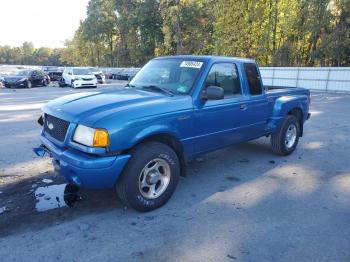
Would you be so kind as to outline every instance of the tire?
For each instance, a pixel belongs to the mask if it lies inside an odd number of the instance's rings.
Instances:
[[[48,85],[47,80],[43,80],[42,82],[42,86],[46,87]]]
[[[71,87],[73,88],[77,88],[75,87],[74,86],[73,81],[71,81]]]
[[[271,135],[271,143],[273,152],[279,155],[286,156],[286,155],[290,155],[294,151],[297,146],[299,140],[300,134],[300,125],[298,119],[293,115],[287,115],[284,119],[282,124],[279,130],[275,133]]]
[[[124,205],[131,207],[139,211],[144,212],[150,211],[158,208],[165,204],[170,198],[175,190],[178,183],[180,172],[180,167],[179,160],[175,152],[167,145],[157,142],[148,142],[140,145],[131,151],[132,156],[117,183],[116,188],[117,193]],[[158,168],[154,168],[157,164]]]
[[[29,80],[27,80],[26,87],[30,89],[31,87],[32,89],[32,85],[33,86],[31,81]]]

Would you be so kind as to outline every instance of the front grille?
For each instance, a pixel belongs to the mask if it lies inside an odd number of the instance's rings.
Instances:
[[[66,121],[50,115],[46,114],[45,113],[44,130],[44,131],[54,138],[62,142],[64,141],[68,128],[70,123]]]
[[[90,81],[94,79],[92,78],[81,78],[86,81]]]

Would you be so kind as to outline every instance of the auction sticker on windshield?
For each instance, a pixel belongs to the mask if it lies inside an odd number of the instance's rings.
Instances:
[[[192,61],[183,61],[180,65],[180,67],[195,68],[201,68],[201,67],[203,63],[204,62]]]

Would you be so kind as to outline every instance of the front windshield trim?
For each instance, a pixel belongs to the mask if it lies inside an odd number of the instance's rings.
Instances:
[[[190,95],[190,97],[193,93],[193,90],[201,74],[205,68],[207,64],[207,60],[202,58],[192,57],[188,56],[190,57],[169,57],[155,58],[151,60],[145,65],[142,68],[130,82],[130,83],[126,86],[139,88],[139,87],[151,85],[158,86],[165,88],[172,92],[173,92],[174,95]],[[138,79],[137,75],[138,76],[148,64],[153,62],[157,62],[158,61],[163,61],[167,62],[174,61],[178,61],[179,65],[183,62],[187,61],[194,62],[201,62],[202,64],[198,71],[194,75],[192,83],[188,86],[188,90],[186,92],[182,92],[177,89],[173,89],[165,87],[160,86],[158,83],[142,83],[144,82],[139,83],[134,81]]]

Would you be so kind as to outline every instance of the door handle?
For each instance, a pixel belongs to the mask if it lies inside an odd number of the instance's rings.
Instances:
[[[246,110],[247,109],[247,105],[245,104],[241,104],[240,107],[241,110]]]

